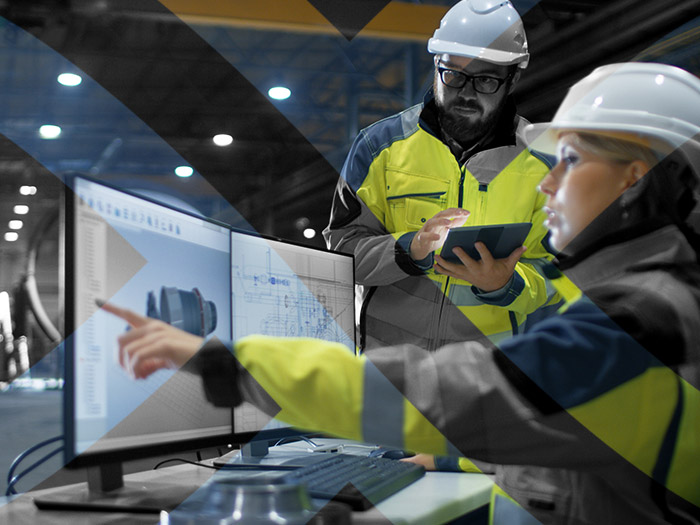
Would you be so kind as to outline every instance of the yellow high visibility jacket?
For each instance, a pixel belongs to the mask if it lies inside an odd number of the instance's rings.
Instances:
[[[526,333],[502,342],[499,348],[477,342],[452,344],[430,353],[409,344],[381,349],[356,357],[339,344],[315,340],[251,336],[235,343],[233,355],[223,349],[239,374],[238,380],[214,381],[204,373],[209,395],[229,403],[238,396],[298,427],[437,455],[464,456],[507,466],[496,480],[505,492],[542,523],[664,523],[672,516],[700,517],[700,355],[700,274],[694,253],[678,230],[670,226],[598,251],[567,272],[571,281],[588,295],[572,302],[562,313],[540,321]],[[195,359],[208,362],[207,356],[216,351],[211,341]],[[215,376],[224,368],[210,364]]]
[[[504,113],[496,140],[460,163],[440,138],[434,100],[429,92],[424,103],[376,123],[360,132],[352,147],[342,171],[332,208],[330,224],[324,232],[329,248],[354,254],[360,321],[359,345],[364,349],[408,342],[433,350],[447,343],[477,338],[484,334],[495,342],[520,331],[527,316],[552,298],[541,271],[541,265],[552,258],[541,242],[547,234],[542,209],[545,197],[537,191],[537,186],[550,167],[547,161],[526,149],[520,133],[527,121],[515,116],[514,106]],[[413,237],[426,221],[440,211],[452,207],[460,207],[471,211],[465,226],[522,222],[532,222],[532,229],[524,244],[529,248],[518,264],[512,282],[499,293],[482,293],[467,282],[437,274],[432,269],[432,257],[417,264],[408,255],[408,248]]]

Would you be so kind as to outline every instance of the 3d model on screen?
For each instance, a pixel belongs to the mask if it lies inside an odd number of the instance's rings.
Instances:
[[[201,293],[197,288],[187,291],[172,287],[162,286],[160,294],[160,309],[158,308],[156,296],[153,291],[148,292],[146,316],[159,319],[171,325],[198,336],[206,336],[215,330],[217,323],[217,314],[216,305],[211,301],[205,300]]]

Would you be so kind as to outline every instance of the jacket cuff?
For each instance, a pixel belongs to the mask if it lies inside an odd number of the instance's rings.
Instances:
[[[207,400],[216,406],[236,407],[242,402],[242,397],[237,385],[238,371],[238,364],[228,345],[215,337],[207,340],[194,357],[189,360],[186,366],[191,371],[198,374],[202,377],[203,387]]]
[[[436,456],[434,458],[436,470],[441,471],[462,472],[459,463],[459,458],[450,456]]]
[[[520,274],[514,271],[510,280],[501,288],[497,290],[489,292],[485,292],[473,285],[471,289],[477,299],[486,304],[503,307],[508,306],[515,301],[522,292],[524,288],[525,284],[524,280]]]
[[[413,260],[410,255],[410,245],[414,237],[417,232],[408,232],[397,239],[395,246],[395,260],[398,266],[406,273],[410,275],[422,275],[432,268],[433,264],[433,254],[432,252],[425,258],[419,261]]]

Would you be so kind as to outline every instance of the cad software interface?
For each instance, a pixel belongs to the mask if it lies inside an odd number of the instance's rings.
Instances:
[[[75,453],[80,453],[92,447],[91,451],[102,451],[231,433],[231,409],[214,407],[206,401],[199,376],[182,371],[160,370],[145,380],[136,381],[119,365],[117,339],[128,327],[125,322],[98,309],[94,299],[107,300],[145,315],[159,318],[198,335],[212,334],[223,340],[231,339],[229,230],[213,223],[83,179],[75,178],[74,251],[75,258],[74,313],[76,329],[73,336],[75,389],[73,397]]]

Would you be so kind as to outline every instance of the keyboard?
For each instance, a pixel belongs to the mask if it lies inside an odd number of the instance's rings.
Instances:
[[[281,478],[283,482],[305,484],[311,497],[331,499],[349,504],[355,510],[365,510],[392,495],[422,477],[425,472],[423,467],[415,464],[379,457],[370,457],[337,453],[333,453],[321,461],[304,466],[284,474]]]

